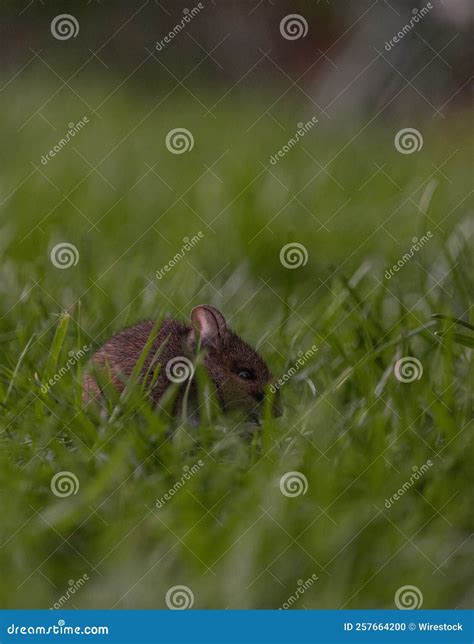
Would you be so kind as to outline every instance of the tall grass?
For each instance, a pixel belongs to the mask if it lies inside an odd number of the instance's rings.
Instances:
[[[122,94],[120,103],[111,101],[59,156],[42,165],[38,159],[55,143],[67,123],[83,116],[67,97],[50,105],[46,114],[59,130],[54,133],[37,118],[15,136],[5,137],[1,199],[18,186],[2,207],[0,431],[0,602],[3,607],[50,607],[85,573],[88,581],[71,595],[63,607],[163,608],[168,588],[182,583],[192,590],[197,608],[278,608],[297,592],[293,608],[393,608],[395,591],[408,583],[421,589],[425,608],[466,607],[472,587],[470,537],[472,530],[472,331],[454,320],[472,322],[472,206],[466,198],[472,167],[462,122],[423,123],[424,149],[410,157],[398,154],[392,142],[400,123],[351,123],[338,132],[322,121],[274,166],[268,160],[293,134],[297,121],[307,117],[299,104],[280,107],[279,126],[266,116],[248,130],[265,109],[265,101],[220,109],[217,119],[205,118],[186,102],[166,103],[126,137],[153,105],[144,97]],[[219,307],[239,334],[257,346],[277,377],[285,375],[311,346],[318,348],[280,389],[286,414],[281,418],[265,417],[260,429],[251,436],[240,419],[221,416],[205,386],[202,397],[203,423],[197,428],[179,423],[171,439],[169,415],[155,412],[138,389],[114,401],[114,412],[107,418],[81,405],[81,380],[88,358],[76,360],[44,394],[40,387],[86,344],[91,352],[118,329],[142,319],[187,318],[192,307],[204,301]],[[7,133],[16,129],[38,105],[42,89],[29,82],[24,103],[12,104],[3,115]],[[192,131],[196,143],[189,154],[171,155],[164,146],[166,132],[181,125]],[[63,271],[52,265],[49,254],[55,243],[72,242],[80,252],[77,265]],[[290,270],[280,263],[280,249],[288,242],[303,243],[309,256],[306,265]],[[420,361],[423,373],[417,381],[402,383],[393,375],[396,361],[409,355]],[[72,471],[79,483],[77,493],[61,498],[50,490],[54,474]],[[187,239],[201,230],[205,237],[160,280],[155,276]],[[281,493],[280,477],[295,470],[307,479],[307,492],[291,498]],[[434,236],[389,280],[384,275],[427,230]],[[100,87],[86,85],[80,90],[95,105],[101,102]],[[318,578],[303,594],[296,591],[313,574]],[[172,490],[177,491],[158,508],[156,503]],[[408,482],[398,500],[387,502]]]

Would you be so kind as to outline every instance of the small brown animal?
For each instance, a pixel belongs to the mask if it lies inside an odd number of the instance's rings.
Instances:
[[[258,420],[259,412],[265,397],[265,390],[272,380],[272,376],[266,364],[254,349],[228,328],[225,318],[218,310],[211,306],[204,304],[191,309],[191,327],[173,319],[164,320],[155,337],[141,369],[139,379],[145,384],[152,383],[149,393],[153,403],[157,404],[172,382],[182,382],[173,409],[174,416],[181,412],[186,389],[188,386],[187,403],[188,414],[196,420],[198,416],[199,399],[195,379],[186,377],[192,374],[192,360],[201,346],[205,350],[204,365],[216,389],[218,399],[223,411],[237,409],[253,420]],[[132,373],[156,324],[154,321],[145,321],[125,329],[107,341],[93,357],[92,362],[95,372],[102,371],[106,373],[118,391],[123,391],[127,379]],[[86,374],[83,385],[83,398],[86,402],[93,399],[103,400],[102,390],[91,375]],[[158,363],[160,368],[156,381],[152,382],[152,374]],[[281,415],[276,405],[272,405],[275,415]]]

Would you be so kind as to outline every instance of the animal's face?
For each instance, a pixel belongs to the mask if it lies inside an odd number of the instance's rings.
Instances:
[[[238,409],[255,419],[258,415],[265,397],[265,391],[271,380],[271,374],[267,366],[255,350],[230,331],[227,331],[226,335],[216,349],[209,349],[205,359],[205,365],[215,385],[221,405],[224,410]]]
[[[258,419],[265,396],[266,389],[273,379],[266,364],[254,349],[242,340],[228,328],[222,315],[215,309],[206,305],[194,308],[191,316],[196,340],[199,338],[202,346],[206,348],[205,366],[216,387],[218,397],[223,410],[239,410],[254,420]],[[279,411],[275,406],[274,412],[279,416]]]

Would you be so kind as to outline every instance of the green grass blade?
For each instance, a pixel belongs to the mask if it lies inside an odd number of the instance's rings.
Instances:
[[[65,339],[70,319],[70,315],[65,311],[60,315],[51,347],[46,372],[50,376],[54,371],[58,363],[59,358]]]

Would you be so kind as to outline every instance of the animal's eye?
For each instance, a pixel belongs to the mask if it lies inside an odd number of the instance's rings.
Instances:
[[[238,377],[242,379],[251,380],[255,379],[255,376],[253,372],[249,370],[244,368],[241,368],[236,370]]]

